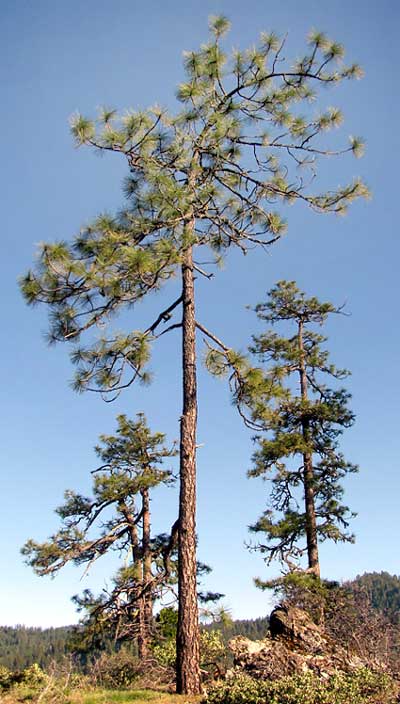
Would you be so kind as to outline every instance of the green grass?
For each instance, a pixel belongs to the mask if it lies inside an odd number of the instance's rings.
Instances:
[[[175,695],[147,690],[130,690],[124,691],[99,690],[87,693],[77,691],[68,697],[71,704],[130,704],[130,702],[134,702],[138,704],[153,702],[157,704],[174,704],[177,702],[182,702],[184,698]],[[186,697],[185,701],[188,701]]]
[[[116,690],[100,689],[86,690],[77,688],[69,691],[60,693],[60,698],[53,692],[47,697],[40,699],[41,704],[59,704],[102,704],[146,704],[150,703],[159,704],[196,704],[200,702],[201,697],[192,697],[151,690]],[[0,696],[0,700],[2,704],[35,704],[38,700],[38,695],[27,688],[20,688]]]

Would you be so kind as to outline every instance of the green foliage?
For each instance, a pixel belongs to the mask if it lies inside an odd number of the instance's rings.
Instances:
[[[211,16],[209,19],[209,27],[211,31],[215,36],[217,38],[221,37],[228,33],[231,25],[229,20],[225,16],[219,15],[221,16]]]
[[[128,419],[126,415],[118,415],[117,420],[118,424],[117,435],[108,435],[104,434],[100,436],[100,443],[95,449],[97,454],[103,463],[101,469],[111,473],[113,478],[123,478],[127,475],[136,481],[136,492],[142,488],[151,488],[162,482],[172,482],[171,472],[160,468],[164,460],[176,455],[175,447],[168,449],[165,445],[165,434],[160,432],[152,433],[146,422],[144,413],[138,413],[135,421]],[[107,486],[108,475],[101,474],[96,476],[95,482],[96,490],[101,493],[103,485]]]
[[[352,581],[345,584],[351,590],[361,589],[365,591],[371,601],[371,606],[384,614],[389,619],[392,624],[398,625],[400,622],[400,577],[386,572],[374,573],[366,573],[358,576]]]
[[[89,566],[108,551],[115,551],[126,559],[126,564],[118,570],[112,581],[112,588],[96,596],[86,589],[82,595],[73,597],[78,609],[85,613],[81,626],[74,631],[73,646],[81,652],[108,648],[111,634],[117,639],[135,638],[139,627],[143,630],[144,617],[145,599],[152,601],[162,593],[173,576],[174,566],[170,554],[175,548],[175,538],[164,534],[151,538],[150,530],[149,491],[161,484],[169,484],[172,480],[171,471],[161,467],[163,461],[175,455],[175,448],[168,449],[165,445],[165,436],[161,433],[151,433],[143,414],[138,414],[136,420],[130,420],[124,415],[118,416],[117,435],[100,435],[100,443],[95,449],[102,463],[93,473],[93,496],[86,497],[69,490],[65,492],[65,503],[56,510],[62,522],[61,528],[43,544],[29,539],[22,549],[29,565],[40,575],[54,575],[67,563]],[[150,629],[151,604],[146,623]]]
[[[277,578],[267,581],[256,580],[256,585],[262,589],[269,589],[273,590],[275,601],[299,608],[307,612],[316,623],[319,623],[329,609],[329,604],[333,589],[340,590],[339,583],[321,579],[314,574],[305,572],[300,570],[296,571],[291,571]]]
[[[48,681],[48,676],[40,667],[37,663],[33,663],[32,665],[20,671],[9,671],[5,666],[0,666],[0,692],[9,690],[14,687],[27,687],[34,691],[40,689]]]
[[[175,640],[178,623],[178,610],[172,607],[163,607],[158,613],[156,617],[156,626],[157,638],[162,642],[168,640]]]
[[[202,630],[200,633],[200,660],[201,666],[205,669],[218,663],[224,660],[226,655],[226,647],[221,632],[217,630]],[[170,639],[165,642],[156,643],[152,649],[153,654],[157,662],[162,666],[174,668],[176,661],[176,644],[175,639]]]
[[[138,414],[136,421],[132,421],[123,415],[118,416],[117,436],[100,435],[101,445],[96,446],[96,451],[103,464],[93,473],[93,497],[85,497],[71,490],[65,491],[65,503],[55,510],[62,520],[62,528],[46,542],[40,544],[29,539],[21,551],[27,557],[27,562],[39,575],[54,574],[68,562],[72,562],[76,564],[89,563],[109,550],[131,549],[127,542],[130,532],[130,520],[134,521],[140,513],[140,507],[135,504],[138,494],[159,484],[171,481],[171,472],[157,467],[163,460],[176,454],[174,448],[170,449],[164,446],[165,436],[161,433],[151,434],[143,414]],[[114,509],[115,515],[105,522],[101,521],[102,513]],[[97,522],[99,526],[99,535],[93,539],[89,537]]]
[[[212,686],[208,691],[205,701],[211,704],[350,704],[391,704],[397,701],[397,688],[393,680],[385,674],[373,672],[367,669],[361,669],[351,674],[336,673],[327,680],[322,680],[312,673],[291,676],[272,681],[256,680],[246,675],[236,675]]]
[[[265,638],[268,630],[269,620],[267,617],[260,617],[260,618],[245,620],[231,620],[229,624],[223,623],[218,623],[207,626],[210,630],[216,629],[221,632],[224,642],[227,643],[232,638],[238,635],[242,635],[252,640],[259,640]]]
[[[375,669],[384,669],[397,677],[400,671],[400,628],[398,624],[398,612],[380,610],[373,600],[373,595],[369,589],[370,577],[376,577],[386,585],[396,579],[387,574],[366,575],[360,578],[340,584],[335,581],[322,580],[313,574],[295,571],[261,584],[262,588],[273,589],[276,602],[287,607],[293,607],[306,611],[313,621],[321,626],[327,636],[341,648],[346,648],[350,652],[359,656],[369,663],[374,664]]]
[[[163,288],[176,274],[193,276],[192,255],[207,247],[217,264],[231,246],[245,253],[252,245],[269,246],[283,235],[287,227],[279,206],[297,201],[318,212],[343,213],[350,202],[368,194],[361,180],[353,180],[346,186],[319,191],[315,189],[316,162],[330,156],[358,150],[325,141],[324,132],[340,123],[340,112],[332,109],[316,115],[309,102],[315,88],[330,86],[357,75],[357,67],[340,64],[342,47],[326,39],[310,40],[303,56],[295,65],[282,59],[284,42],[271,34],[263,34],[257,44],[244,51],[225,53],[220,41],[230,27],[226,17],[210,18],[210,40],[184,57],[185,78],[176,92],[182,108],[173,115],[158,107],[119,114],[111,108],[102,108],[96,121],[77,114],[72,118],[71,129],[77,145],[85,144],[98,151],[118,152],[125,158],[129,173],[124,185],[126,205],[116,216],[101,214],[69,243],[43,244],[39,250],[37,265],[21,279],[21,290],[28,304],[45,303],[50,309],[49,342],[78,341],[89,331],[85,343],[71,354],[77,369],[74,386],[77,391],[94,390],[112,399],[136,380],[147,382],[151,345],[160,335],[183,326],[183,319],[159,330],[185,303],[182,295],[163,309],[146,328],[117,334],[113,326],[120,312]],[[29,562],[40,571],[55,571],[67,561],[89,563],[111,547],[117,547],[121,531],[105,534],[95,543],[70,523],[46,544],[29,543],[24,550]],[[108,497],[121,496],[113,478]],[[313,178],[298,178],[298,166],[309,171]],[[100,325],[104,333],[99,341],[93,334]],[[305,108],[305,116],[299,121],[299,104]],[[182,442],[182,458],[190,450]],[[195,535],[188,535],[188,541],[194,546]]]
[[[224,612],[221,617],[214,619],[203,627],[204,631],[217,631],[221,634],[225,644],[232,638],[237,635],[242,635],[255,640],[265,637],[268,627],[269,621],[267,617],[247,620],[234,620],[225,617]],[[175,640],[178,618],[178,613],[176,609],[171,607],[167,607],[160,610],[156,617],[156,641],[161,643],[167,640]]]
[[[121,309],[138,303],[147,295],[160,290],[179,270],[186,247],[209,247],[217,264],[226,250],[234,246],[245,252],[249,246],[271,244],[283,235],[287,227],[279,206],[299,201],[316,211],[342,213],[354,199],[369,195],[366,186],[358,179],[342,187],[315,193],[315,179],[298,178],[298,165],[315,173],[319,160],[346,152],[362,156],[363,139],[351,137],[349,146],[342,147],[334,140],[325,143],[324,133],[342,124],[342,111],[332,106],[317,114],[311,104],[316,91],[362,75],[357,65],[343,65],[343,45],[314,30],[309,36],[303,55],[295,64],[282,58],[286,40],[271,32],[262,32],[258,42],[248,49],[225,53],[222,40],[231,25],[224,15],[209,18],[210,38],[197,50],[184,53],[185,80],[178,86],[177,97],[183,107],[174,115],[157,106],[144,110],[132,110],[120,114],[111,107],[102,107],[94,120],[76,113],[71,120],[71,131],[77,146],[86,145],[98,151],[119,152],[126,160],[129,171],[124,184],[126,203],[116,216],[103,212],[70,243],[41,244],[36,268],[21,279],[21,289],[28,304],[47,303],[50,310],[49,341],[76,341],[88,330],[102,324],[105,336],[72,352],[72,362],[78,367],[73,388],[97,390],[113,397],[136,379],[147,381],[151,345],[159,335],[180,325],[175,323],[160,332],[159,325],[166,322],[181,301],[175,301],[147,329],[116,335],[111,323]]]
[[[0,626],[0,666],[10,670],[21,670],[37,662],[42,669],[47,669],[52,662],[61,662],[66,655],[72,652],[73,656],[78,656],[75,663],[76,667],[84,666],[86,661],[90,661],[92,656],[96,654],[96,649],[112,652],[115,646],[109,629],[104,633],[99,634],[100,643],[96,643],[96,639],[91,636],[87,644],[81,642],[83,635],[79,627],[76,633],[76,627],[68,627],[44,629],[35,628]],[[268,618],[261,618],[252,620],[239,620],[228,623],[216,623],[206,627],[211,630],[216,629],[221,631],[225,643],[236,635],[244,635],[253,639],[259,639],[265,636],[268,626]],[[156,638],[163,642],[168,639],[174,640],[176,636],[177,618],[177,610],[169,607],[161,609],[157,615],[155,624]]]
[[[42,669],[48,667],[53,660],[60,661],[68,652],[68,642],[73,628],[68,627],[52,628],[45,629],[20,626],[13,627],[7,626],[0,626],[0,667],[21,671],[37,662]]]
[[[220,630],[202,630],[200,636],[200,654],[202,666],[206,668],[225,660],[226,654],[226,646],[224,642],[222,634]]]
[[[92,676],[98,686],[100,686],[111,689],[121,689],[133,686],[138,678],[141,670],[138,658],[128,648],[123,648],[113,653],[103,653],[96,660],[92,669]]]
[[[176,642],[174,638],[163,643],[157,643],[152,647],[152,652],[158,664],[167,667],[175,668],[176,662]]]
[[[218,374],[221,369],[230,371],[237,405],[246,422],[258,432],[255,438],[258,448],[253,456],[253,466],[248,476],[268,478],[272,486],[268,508],[251,528],[254,533],[264,535],[265,539],[256,546],[269,560],[276,558],[289,564],[309,549],[311,538],[316,540],[353,541],[354,537],[347,530],[352,513],[341,502],[343,491],[341,480],[350,472],[356,472],[358,467],[346,461],[338,446],[338,440],[344,429],[352,425],[354,416],[347,406],[349,395],[343,388],[328,388],[325,377],[338,381],[343,379],[350,373],[332,364],[323,345],[326,339],[312,327],[323,325],[329,315],[341,312],[330,303],[324,303],[313,297],[309,298],[297,288],[295,282],[280,281],[270,291],[266,302],[258,304],[254,309],[259,319],[273,326],[285,324],[287,334],[283,337],[271,328],[255,337],[249,351],[262,366],[252,367],[250,361],[233,355],[230,351],[214,351],[217,360],[211,359],[211,365]]]
[[[152,648],[152,652],[157,662],[164,667],[174,668],[176,660],[176,636],[178,621],[178,610],[168,607],[161,610],[157,616],[156,621],[156,636]],[[220,628],[221,626],[226,628],[229,625],[227,620],[222,619],[214,624],[214,628],[203,627],[200,633],[200,658],[203,669],[224,662],[226,657],[226,641]]]

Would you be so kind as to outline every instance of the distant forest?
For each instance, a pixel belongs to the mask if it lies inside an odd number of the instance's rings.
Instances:
[[[35,662],[45,669],[54,661],[59,661],[65,656],[71,655],[69,641],[74,630],[72,626],[45,629],[20,626],[12,627],[0,626],[0,665],[13,670],[18,670],[29,666]],[[380,573],[367,573],[346,584],[350,589],[352,585],[362,586],[368,594],[373,608],[382,612],[397,626],[400,622],[400,577],[391,575],[385,571]],[[221,627],[225,642],[236,635],[243,635],[253,640],[262,639],[266,634],[268,626],[268,618],[259,618],[252,620],[236,620]]]
[[[49,628],[45,629],[37,628],[29,628],[19,625],[15,627],[0,626],[0,666],[4,666],[12,670],[19,670],[36,663],[44,668],[54,661],[58,661],[68,654],[68,641],[72,631],[72,627]]]
[[[15,627],[0,626],[0,666],[4,666],[12,670],[21,670],[37,662],[44,670],[54,661],[58,662],[66,656],[71,656],[70,640],[75,628],[71,626],[44,629],[38,628],[30,628],[19,625]],[[268,618],[258,618],[253,620],[238,620],[222,627],[223,636],[226,641],[237,635],[243,635],[255,640],[265,637],[268,626]]]
[[[356,577],[353,583],[363,586],[369,597],[373,608],[383,612],[388,619],[395,625],[400,625],[400,577],[391,575],[386,572],[377,573],[373,572]]]

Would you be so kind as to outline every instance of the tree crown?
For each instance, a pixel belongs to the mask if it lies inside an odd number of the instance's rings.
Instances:
[[[139,494],[160,484],[173,481],[171,470],[162,470],[159,465],[166,458],[176,454],[175,448],[168,449],[165,445],[165,436],[161,433],[152,434],[147,424],[144,414],[139,413],[135,422],[122,415],[118,416],[117,435],[101,435],[101,444],[95,448],[103,464],[93,472],[93,496],[87,497],[69,489],[64,494],[65,502],[55,510],[62,520],[62,527],[43,544],[29,539],[22,549],[29,565],[40,575],[55,574],[68,562],[89,565],[110,550],[128,552],[132,550],[131,530],[136,528],[142,518],[141,508],[137,500]],[[167,542],[166,536],[160,536],[154,540],[155,557],[161,556]],[[136,562],[140,557],[139,551],[133,557]]]
[[[341,501],[343,494],[341,482],[348,473],[358,471],[357,466],[346,461],[338,446],[342,431],[353,424],[354,416],[348,405],[350,394],[342,388],[328,386],[325,379],[342,380],[350,373],[346,370],[339,369],[329,361],[329,352],[322,347],[327,339],[309,327],[324,325],[328,316],[342,311],[330,303],[323,302],[300,291],[295,282],[280,281],[268,292],[266,300],[253,308],[259,319],[273,326],[284,326],[286,335],[281,335],[271,328],[254,337],[247,357],[226,348],[211,348],[208,357],[208,366],[216,374],[229,374],[235,402],[246,424],[258,432],[254,439],[257,448],[253,455],[253,464],[247,475],[251,477],[262,477],[271,481],[271,491],[267,508],[250,530],[257,534],[265,534],[266,541],[257,544],[256,548],[266,555],[268,561],[275,558],[287,563],[291,559],[300,557],[306,550],[302,542],[306,532],[307,511],[301,507],[306,484],[304,469],[307,455],[312,463],[311,485],[319,540],[354,541],[354,536],[347,532],[351,512]],[[253,366],[252,355],[257,361],[260,366]]]
[[[119,116],[115,110],[103,108],[96,121],[76,114],[72,119],[71,128],[76,144],[121,154],[126,158],[130,173],[124,184],[126,204],[117,215],[102,214],[81,230],[71,244],[64,242],[41,245],[37,267],[22,278],[21,289],[28,303],[45,302],[51,307],[49,341],[78,340],[82,333],[101,324],[106,333],[72,352],[72,360],[78,367],[74,385],[79,392],[87,388],[113,395],[136,379],[148,381],[149,344],[157,336],[181,325],[175,322],[160,332],[160,325],[168,321],[182,300],[173,301],[147,328],[123,333],[115,332],[109,323],[122,306],[138,304],[144,296],[163,287],[174,275],[188,246],[208,245],[217,261],[233,245],[246,252],[250,245],[270,245],[282,236],[286,227],[278,205],[298,201],[319,212],[343,213],[351,201],[369,194],[359,178],[343,187],[316,193],[314,177],[318,161],[326,156],[348,152],[361,156],[362,140],[351,138],[349,146],[331,150],[324,141],[325,132],[340,125],[343,116],[336,107],[317,114],[310,105],[319,88],[362,76],[359,66],[342,64],[343,47],[319,32],[310,33],[304,56],[292,64],[283,59],[284,42],[273,33],[262,33],[255,48],[225,53],[222,40],[230,25],[225,16],[210,19],[210,40],[197,50],[184,53],[185,80],[178,88],[177,97],[184,107],[174,116],[158,105],[146,111],[129,111]],[[195,261],[195,269],[201,274],[206,274]]]

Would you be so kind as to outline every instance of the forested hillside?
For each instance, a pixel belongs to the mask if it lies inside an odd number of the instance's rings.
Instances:
[[[0,664],[13,669],[19,669],[29,666],[35,661],[42,667],[46,667],[54,660],[58,660],[68,652],[68,641],[72,631],[71,627],[65,627],[44,629],[19,626],[14,627],[2,626],[0,630]],[[365,589],[371,600],[371,604],[374,608],[383,612],[394,624],[398,624],[400,620],[400,577],[384,572],[379,573],[366,573],[357,577],[353,582],[349,582],[348,586],[354,585]],[[265,635],[268,625],[268,618],[259,618],[251,620],[236,620],[226,624],[221,628],[225,642],[236,635],[243,635],[255,640],[262,639]]]
[[[1,626],[0,631],[0,664],[11,669],[20,669],[28,666],[35,662],[45,668],[54,660],[58,660],[68,652],[68,641],[72,631],[72,627],[49,628],[49,629]],[[354,585],[363,587],[367,592],[374,608],[383,612],[393,623],[398,624],[400,620],[400,577],[382,571],[381,573],[366,573],[357,577],[353,582],[349,582],[348,586]],[[221,629],[225,641],[237,635],[243,635],[255,640],[262,639],[265,635],[268,625],[268,618],[258,618],[251,620],[236,620],[221,626],[215,626]]]
[[[400,620],[400,577],[386,572],[377,573],[373,572],[357,576],[353,583],[354,585],[359,586],[366,590],[370,599],[373,608],[382,611],[390,620],[394,624],[399,624]]]
[[[222,625],[218,623],[209,628],[221,630],[224,641],[226,642],[235,636],[242,635],[254,640],[258,640],[264,638],[268,628],[269,620],[266,616],[265,618],[260,618],[249,620],[235,620]]]
[[[72,627],[50,628],[46,629],[36,628],[0,626],[0,665],[13,670],[18,670],[29,666],[35,662],[45,669],[51,662],[60,660],[64,655],[69,654],[68,642],[72,632]],[[242,620],[234,621],[223,628],[224,640],[228,640],[234,636],[241,634],[253,639],[259,639],[264,637],[268,626],[268,618],[259,618],[252,620]]]
[[[43,629],[39,628],[29,628],[22,626],[11,627],[7,626],[0,626],[0,664],[14,670],[22,669],[36,662],[43,668],[47,667],[53,660],[58,660],[67,653],[67,641],[72,628],[64,627]]]
[[[54,660],[58,660],[68,652],[68,642],[72,629],[67,627],[43,629],[37,628],[27,628],[23,626],[11,627],[1,626],[0,631],[0,664],[13,669],[20,669],[28,666],[35,662],[45,668]],[[383,612],[396,625],[400,620],[400,577],[382,571],[381,573],[366,573],[357,577],[354,581],[347,584],[363,587],[367,592],[374,608]],[[236,635],[243,635],[255,640],[262,639],[265,635],[268,625],[268,618],[259,618],[251,620],[237,620],[226,624],[221,628],[225,642]]]

